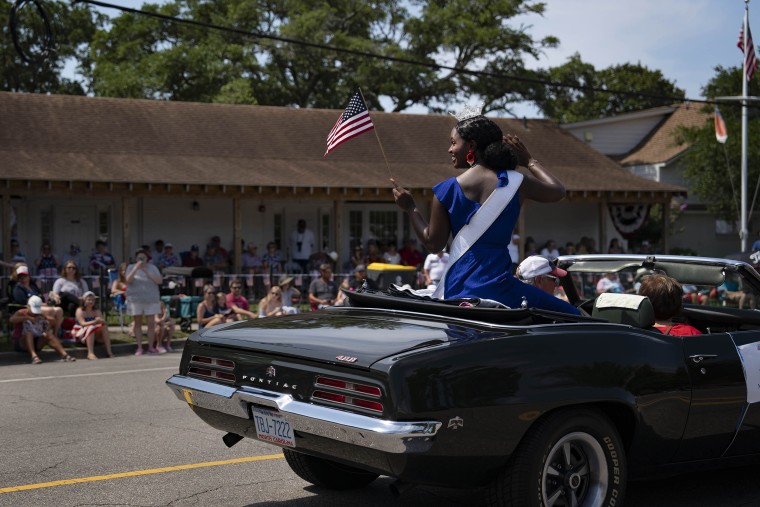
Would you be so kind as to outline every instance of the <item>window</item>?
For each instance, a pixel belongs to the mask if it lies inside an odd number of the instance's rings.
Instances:
[[[370,239],[374,239],[381,243],[387,243],[391,241],[395,243],[397,241],[398,223],[398,214],[396,210],[390,210],[386,211],[369,211],[369,235]]]
[[[331,218],[329,214],[323,214],[321,217],[322,221],[320,230],[321,236],[320,246],[329,247],[332,243],[330,236],[330,218]]]
[[[52,218],[52,210],[43,210],[40,215],[41,219],[41,244],[48,243],[53,244],[52,229],[53,229]]]
[[[363,212],[360,210],[351,210],[349,213],[348,220],[349,248],[352,248],[357,245],[363,246],[362,236],[363,224],[362,225],[363,217]]]
[[[110,242],[110,215],[109,211],[98,211],[98,237],[106,242]]]
[[[273,240],[278,246],[278,250],[288,246],[284,244],[283,231],[283,225],[282,227],[283,219],[282,214],[274,214],[273,221]]]

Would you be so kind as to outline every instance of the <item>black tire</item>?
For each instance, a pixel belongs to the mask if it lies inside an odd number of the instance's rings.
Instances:
[[[287,449],[283,449],[284,456],[289,466],[300,478],[314,485],[328,489],[338,490],[357,489],[367,486],[377,478],[379,474],[376,474],[328,460],[300,453]]]
[[[530,429],[511,458],[506,468],[489,486],[486,492],[486,503],[490,506],[522,506],[539,507],[576,505],[580,507],[619,506],[623,503],[626,485],[627,469],[625,452],[616,428],[602,412],[591,409],[572,409],[557,412],[539,421]]]

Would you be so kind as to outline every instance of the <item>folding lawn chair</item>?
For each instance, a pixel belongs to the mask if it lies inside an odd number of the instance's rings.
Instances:
[[[123,334],[125,326],[124,320],[124,316],[126,312],[126,304],[124,294],[118,294],[111,297],[112,305],[112,310],[116,311],[119,317],[120,328]],[[109,284],[108,289],[110,292],[110,288],[115,280],[118,279],[118,269],[109,269],[108,274]]]

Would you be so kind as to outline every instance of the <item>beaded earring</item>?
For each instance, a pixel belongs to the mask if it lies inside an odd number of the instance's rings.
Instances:
[[[472,167],[475,163],[475,155],[472,149],[470,149],[467,154],[466,157],[466,162]]]

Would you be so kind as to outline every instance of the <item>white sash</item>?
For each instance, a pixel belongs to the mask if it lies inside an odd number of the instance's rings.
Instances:
[[[470,220],[459,232],[453,240],[448,263],[443,274],[432,295],[433,298],[444,299],[444,288],[447,273],[452,266],[483,234],[495,221],[501,214],[514,197],[522,182],[524,176],[516,171],[511,171],[508,177],[509,181],[506,187],[497,187]],[[513,231],[506,231],[511,236]]]

